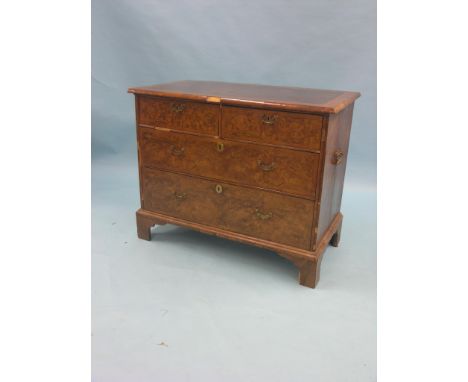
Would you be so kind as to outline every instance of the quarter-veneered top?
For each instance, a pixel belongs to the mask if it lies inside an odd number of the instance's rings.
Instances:
[[[207,81],[179,81],[163,84],[141,87],[128,88],[128,92],[136,94],[188,99],[198,101],[220,103],[228,105],[266,107],[297,111],[325,113],[338,113],[352,103],[361,95],[357,92],[313,89],[296,87],[287,87]]]

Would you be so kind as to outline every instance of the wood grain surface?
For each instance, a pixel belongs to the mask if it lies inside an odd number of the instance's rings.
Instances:
[[[206,135],[218,135],[219,121],[219,106],[200,103],[177,100],[168,100],[163,98],[145,97],[139,97],[138,105],[139,109],[139,124],[154,127],[158,127],[196,133]]]
[[[284,110],[325,113],[338,113],[352,103],[359,97],[361,93],[336,90],[327,90],[296,87],[288,87],[264,85],[243,84],[209,81],[179,81],[163,84],[129,88],[128,92],[136,94],[180,98],[205,102],[221,103],[227,105],[272,108]]]
[[[322,181],[322,187],[320,191],[320,201],[319,210],[317,213],[318,237],[319,241],[323,235],[336,214],[340,212],[345,173],[347,160],[348,148],[353,112],[353,105],[351,105],[340,114],[331,116],[327,128],[327,132],[326,149],[324,153],[324,159]],[[343,156],[339,164],[336,163],[336,152],[341,152]]]
[[[222,136],[230,139],[293,147],[320,151],[322,124],[322,117],[315,115],[256,109],[252,109],[232,107],[226,106],[222,108]]]
[[[258,145],[190,135],[145,128],[139,128],[139,134],[141,162],[143,166],[165,169],[229,182],[282,192],[311,199],[315,199],[316,181],[318,174],[319,154],[275,147]]]
[[[143,173],[143,208],[149,211],[160,212],[167,215],[256,237],[304,249],[309,249],[314,203],[303,199],[222,183],[195,178],[160,170],[144,168]]]
[[[140,239],[151,240],[151,226],[169,223],[184,226],[206,233],[270,249],[293,262],[298,269],[300,284],[314,288],[319,280],[321,259],[328,244],[339,246],[343,217],[340,211],[354,103],[359,93],[341,91],[197,81],[178,81],[180,82],[128,89],[135,94],[141,208],[137,212],[137,232]]]

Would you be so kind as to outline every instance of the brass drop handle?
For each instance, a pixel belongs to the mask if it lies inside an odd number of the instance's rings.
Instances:
[[[172,111],[176,113],[180,113],[180,112],[184,111],[186,106],[184,104],[178,103],[174,103],[170,106],[172,107]]]
[[[180,148],[173,145],[171,147],[171,153],[174,155],[179,156],[183,155],[185,150],[184,147],[180,147]]]
[[[187,199],[186,198],[186,193],[178,193],[176,190],[174,193],[175,198],[179,200]]]
[[[223,187],[219,184],[218,183],[215,187],[215,189],[216,193],[221,194],[223,191]]]
[[[273,125],[277,119],[277,116],[275,115],[263,115],[262,120],[262,122],[268,125]]]
[[[335,165],[339,165],[342,161],[344,157],[344,153],[340,150],[337,150],[334,154],[334,159]]]
[[[223,152],[224,150],[224,144],[222,143],[217,143],[217,147],[216,147],[218,152]]]
[[[257,163],[260,168],[264,171],[266,172],[271,171],[275,168],[275,162],[272,162],[268,164],[265,163],[260,160],[258,160]]]
[[[256,216],[260,219],[263,220],[267,220],[273,217],[272,212],[266,213],[268,214],[263,213],[257,208],[256,207],[255,212]]]

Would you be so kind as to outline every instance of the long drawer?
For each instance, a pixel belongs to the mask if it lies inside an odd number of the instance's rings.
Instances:
[[[235,232],[304,249],[309,249],[313,219],[314,203],[308,200],[250,188],[221,183],[149,168],[142,168],[143,205],[144,209],[195,222],[225,229]]]
[[[217,136],[219,123],[220,111],[219,105],[208,104],[193,102],[182,100],[174,100],[140,96],[138,99],[138,123],[142,125],[171,129],[206,135]]]
[[[139,135],[140,159],[143,166],[169,170],[258,187],[264,189],[274,190],[311,199],[314,199],[318,174],[319,154],[282,148],[202,137],[148,128],[139,128]]]
[[[322,129],[322,117],[317,115],[286,112],[267,110],[222,106],[222,123],[221,128],[223,137],[231,139],[271,144],[312,150],[316,151],[320,150]]]

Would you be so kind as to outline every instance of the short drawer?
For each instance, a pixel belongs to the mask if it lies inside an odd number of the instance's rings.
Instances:
[[[143,202],[144,209],[183,219],[224,229],[271,241],[304,249],[309,249],[311,236],[314,206],[312,201],[294,197],[206,180],[159,170],[144,168],[142,172]]]
[[[217,136],[219,123],[220,109],[219,105],[208,104],[177,100],[139,96],[138,99],[138,124],[154,127],[160,127],[169,129],[195,133],[199,134]]]
[[[232,139],[292,147],[313,150],[320,150],[322,129],[322,117],[317,115],[285,112],[266,110],[222,106],[222,136],[228,139]]]
[[[282,148],[194,136],[181,133],[162,131],[157,129],[141,128],[139,132],[139,142],[140,160],[142,165],[200,176],[287,193],[308,198],[314,200],[318,174],[319,154]]]

